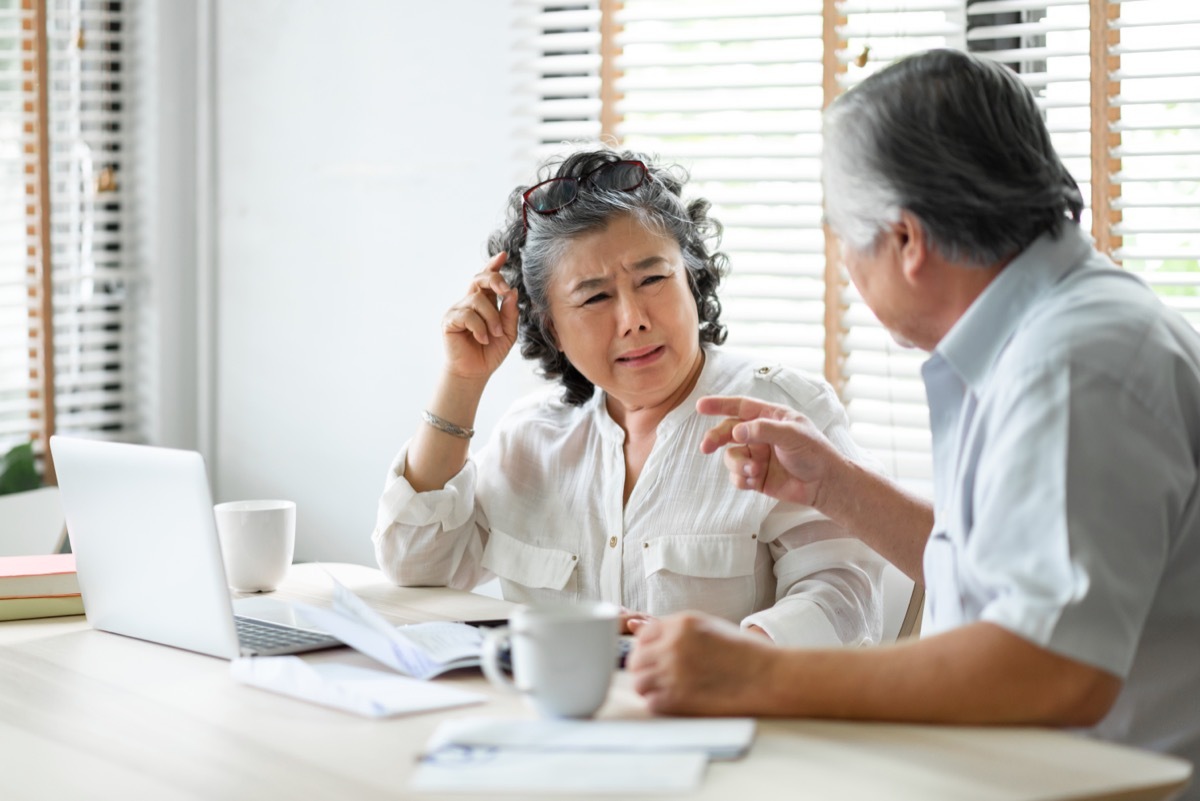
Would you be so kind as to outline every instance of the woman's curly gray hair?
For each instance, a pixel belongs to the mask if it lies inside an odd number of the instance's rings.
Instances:
[[[529,188],[521,185],[510,194],[504,226],[493,232],[488,241],[489,257],[505,250],[509,255],[502,273],[510,286],[517,290],[521,352],[525,358],[539,361],[540,371],[547,379],[559,379],[564,387],[564,403],[580,406],[592,397],[595,386],[576,369],[556,346],[550,331],[548,292],[550,278],[566,247],[578,237],[605,227],[613,218],[630,214],[651,230],[671,235],[679,245],[699,317],[699,343],[723,344],[728,329],[720,322],[721,306],[716,291],[728,268],[728,258],[718,250],[722,231],[721,223],[709,216],[710,202],[698,198],[685,203],[680,193],[689,176],[679,166],[659,166],[640,153],[604,149],[577,153],[542,165],[537,183],[554,178],[583,178],[605,164],[620,161],[641,161],[649,173],[640,186],[631,191],[603,189],[583,181],[577,199],[553,214],[527,213],[528,231],[522,195]]]

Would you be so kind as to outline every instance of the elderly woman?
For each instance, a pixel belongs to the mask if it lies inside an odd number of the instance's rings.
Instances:
[[[577,153],[545,168],[542,182],[513,192],[505,226],[488,240],[492,258],[442,320],[446,364],[417,433],[398,454],[389,472],[373,537],[380,566],[397,584],[470,588],[497,575],[505,598],[522,603],[603,598],[627,608],[627,619],[688,609],[713,613],[788,645],[877,643],[881,628],[879,588],[883,563],[877,555],[812,508],[739,491],[699,446],[711,422],[695,412],[696,399],[706,395],[747,395],[800,411],[844,452],[858,459],[843,409],[827,384],[789,369],[755,362],[719,349],[726,336],[716,292],[727,260],[708,245],[720,236],[706,200],[683,201],[681,171],[657,166],[642,155],[605,150]],[[468,453],[474,417],[487,381],[520,338],[522,354],[562,385],[516,403],[484,449]]]

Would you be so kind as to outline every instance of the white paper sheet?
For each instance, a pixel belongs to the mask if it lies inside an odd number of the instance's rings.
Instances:
[[[424,758],[410,782],[410,788],[415,791],[457,793],[584,794],[683,793],[695,791],[702,781],[707,761],[704,753],[585,753],[569,752],[547,753],[479,748],[444,750]]]
[[[452,669],[478,665],[483,636],[477,628],[463,623],[443,622],[420,623],[401,627],[394,626],[343,585],[334,580],[334,595],[332,607],[327,609],[296,602],[294,607],[310,623],[364,654],[397,671],[421,679],[428,679]]]
[[[234,679],[245,684],[300,699],[370,717],[384,717],[449,708],[485,702],[486,696],[450,687],[350,665],[332,663],[310,664],[294,656],[238,658],[232,662],[231,673]]]
[[[732,759],[743,755],[752,743],[755,731],[755,720],[748,718],[705,719],[593,720],[511,719],[472,717],[444,721],[433,734],[427,748],[432,753],[448,747],[471,748],[501,748],[508,750],[547,752],[633,752],[637,753],[700,752],[714,759]]]

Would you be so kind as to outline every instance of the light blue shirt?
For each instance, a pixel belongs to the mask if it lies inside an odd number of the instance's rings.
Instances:
[[[1179,315],[1165,308],[1150,289],[1097,253],[1077,226],[1069,224],[1057,240],[1043,235],[1006,267],[947,334],[922,368],[930,407],[934,454],[935,524],[924,555],[927,601],[923,631],[929,635],[975,621],[991,621],[1046,649],[1116,674],[1126,682],[1117,702],[1094,732],[1104,738],[1175,753],[1197,763],[1200,753],[1200,337]]]

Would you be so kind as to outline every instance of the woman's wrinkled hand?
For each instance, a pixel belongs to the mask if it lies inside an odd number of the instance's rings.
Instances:
[[[507,253],[501,252],[488,261],[484,269],[473,278],[468,293],[447,311],[442,322],[447,372],[456,377],[473,380],[488,379],[502,363],[516,341],[518,326],[517,293],[507,283],[500,272],[507,259]]]
[[[622,605],[619,612],[619,633],[624,634],[631,634],[636,633],[636,627],[654,619],[649,614],[626,608]]]

